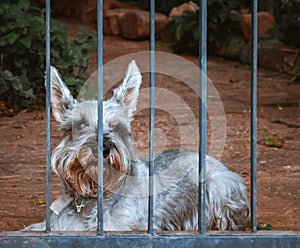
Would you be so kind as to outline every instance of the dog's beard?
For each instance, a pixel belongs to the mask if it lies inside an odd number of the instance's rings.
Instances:
[[[87,196],[96,197],[97,195],[97,189],[98,187],[97,180],[94,180],[92,175],[97,175],[97,168],[96,166],[92,166],[87,170],[83,167],[79,159],[75,156],[66,167],[66,171],[62,172],[61,176],[74,193],[80,196],[87,197]]]
[[[77,195],[85,197],[97,197],[98,187],[98,166],[97,145],[93,146],[89,143],[81,147],[78,152],[64,154],[69,158],[64,157],[64,164],[57,164],[58,168],[57,168],[60,175],[66,183]],[[110,142],[110,143],[104,145],[103,159],[103,191],[105,196],[113,194],[119,190],[126,177],[126,161],[116,145]],[[62,157],[59,158],[61,162]]]

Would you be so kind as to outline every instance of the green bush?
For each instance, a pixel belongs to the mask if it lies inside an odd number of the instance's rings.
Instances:
[[[240,0],[207,0],[207,26],[208,48],[208,52],[211,54],[215,54],[221,47],[226,39],[231,36],[241,36],[239,24],[241,3]],[[187,12],[182,16],[176,16],[172,17],[173,22],[171,24],[169,30],[171,34],[175,36],[176,40],[174,47],[175,52],[186,52],[196,54],[198,53],[199,31],[199,13]],[[195,2],[199,4],[199,0]]]
[[[19,108],[27,108],[38,100],[43,98],[45,93],[44,83],[45,61],[45,42],[45,20],[44,15],[45,11],[30,5],[29,0],[2,0],[0,4],[0,20],[3,25],[0,26],[0,52],[1,56],[0,67],[0,98],[9,105]],[[74,39],[68,40],[68,27],[55,20],[51,20],[51,64],[57,67],[66,79],[66,82],[74,93],[77,93],[85,75],[88,64],[88,50],[96,47],[96,41],[94,33],[83,28],[79,28],[78,33]]]
[[[278,28],[281,34],[283,34],[278,38],[280,38],[287,44],[292,45],[290,46],[300,47],[300,2],[297,0],[292,0],[280,1],[278,0],[274,2],[274,13],[276,21],[278,24]]]
[[[239,26],[239,15],[241,6],[248,2],[244,0],[207,0],[207,8],[208,12],[207,17],[208,43],[208,49],[211,54],[213,54],[220,49],[225,39],[231,36],[237,37],[242,35]],[[199,13],[187,12],[185,15],[172,17],[173,21],[170,26],[169,31],[171,35],[175,36],[176,40],[173,47],[175,52],[180,53],[187,53],[198,54],[199,28]],[[168,15],[171,9],[191,0],[168,0],[164,1],[155,1],[155,8],[156,12],[160,12]],[[130,0],[121,0],[126,2],[130,2],[142,9],[149,10],[150,5],[149,0],[136,1]],[[195,3],[199,5],[200,1],[198,0],[194,0]]]
[[[198,12],[194,13],[189,11],[184,14],[185,15],[179,16],[174,16],[172,17],[172,21],[169,26],[169,30],[170,35],[174,36],[176,40],[173,45],[173,48],[176,53],[185,53],[198,54],[199,46],[199,14]]]

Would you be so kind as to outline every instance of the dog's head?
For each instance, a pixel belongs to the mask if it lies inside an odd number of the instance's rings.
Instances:
[[[64,136],[60,143],[53,152],[52,157],[52,167],[57,174],[59,174],[69,189],[78,195],[85,197],[92,196],[97,196],[98,158],[97,126],[98,120],[98,102],[93,100],[78,102],[74,99],[55,68],[51,66],[51,103],[53,116],[60,124],[61,130],[64,131]],[[103,176],[104,194],[109,194],[115,192],[119,189],[123,182],[129,169],[129,166],[134,159],[134,153],[131,135],[130,123],[136,108],[140,85],[142,81],[142,76],[135,62],[130,62],[122,84],[114,90],[113,98],[103,102],[103,149],[104,167]]]

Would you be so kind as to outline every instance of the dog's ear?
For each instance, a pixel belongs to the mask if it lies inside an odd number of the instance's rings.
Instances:
[[[139,94],[139,88],[142,82],[142,76],[139,69],[136,64],[136,63],[133,59],[129,64],[123,82],[119,87],[114,90],[114,99],[123,106],[126,112],[128,117],[131,118],[136,110],[136,107]]]
[[[76,103],[76,101],[73,97],[65,84],[62,80],[56,68],[51,66],[50,69],[50,75],[51,95],[50,99],[51,101],[52,113],[57,122],[61,122],[64,114],[67,109],[72,109]]]

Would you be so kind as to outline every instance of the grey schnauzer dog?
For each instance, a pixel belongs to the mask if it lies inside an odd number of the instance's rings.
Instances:
[[[51,166],[55,173],[61,178],[62,184],[61,196],[52,203],[51,230],[56,231],[88,231],[97,229],[97,181],[98,173],[97,160],[98,156],[97,133],[97,101],[93,100],[77,102],[72,96],[55,68],[51,66],[51,101],[53,116],[60,123],[60,127],[64,134],[63,138],[53,152]],[[131,124],[136,108],[142,76],[135,62],[131,61],[122,83],[119,87],[115,89],[112,98],[103,102],[103,156],[104,160],[103,181],[103,188],[104,196],[103,205],[104,231],[126,231],[147,230],[148,222],[148,162],[140,159],[136,156],[131,133]],[[164,151],[155,157],[154,194],[154,228],[158,231],[198,230],[198,183],[199,179],[198,162],[198,154],[187,150]],[[213,230],[243,230],[249,225],[249,209],[246,194],[246,189],[240,176],[226,168],[223,164],[208,155],[206,161],[206,216],[207,228]],[[28,226],[23,230],[32,231],[45,230],[45,221]]]

